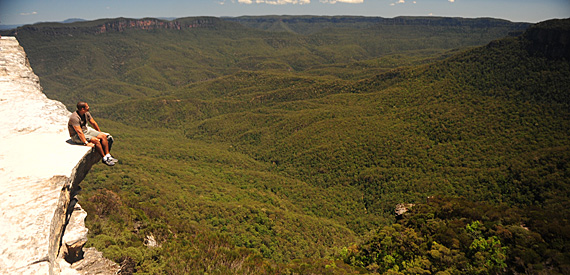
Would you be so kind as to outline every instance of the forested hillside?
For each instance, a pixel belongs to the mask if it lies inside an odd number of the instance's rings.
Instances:
[[[428,27],[439,29],[445,31],[450,29],[462,29],[466,31],[471,31],[474,29],[483,29],[489,32],[485,35],[495,35],[508,29],[519,31],[528,27],[530,23],[515,23],[504,20],[489,18],[479,18],[475,19],[463,18],[435,17],[416,17],[404,16],[392,18],[353,16],[285,16],[247,16],[223,18],[225,21],[236,22],[248,27],[270,31],[279,32],[290,32],[300,34],[312,34],[329,30],[348,29],[357,30],[381,28],[385,29],[402,30],[409,29],[424,30]]]
[[[115,167],[95,166],[82,185],[81,202],[89,213],[90,243],[132,272],[177,274],[204,273],[348,274],[353,273],[428,274],[548,273],[570,273],[568,218],[569,214],[570,64],[566,55],[569,20],[550,21],[532,26],[524,35],[520,25],[502,21],[497,25],[489,25],[489,21],[435,19],[428,24],[356,24],[353,19],[312,18],[326,25],[316,25],[307,33],[293,29],[313,24],[300,16],[301,25],[280,22],[292,32],[268,26],[259,18],[254,25],[211,18],[186,18],[174,23],[151,19],[144,21],[117,19],[70,24],[25,26],[16,32],[47,95],[65,103],[71,111],[77,100],[87,100],[104,131],[111,131],[117,142],[112,151],[121,160]],[[396,221],[394,207],[401,202],[415,205]],[[435,21],[464,23],[433,25]],[[106,25],[104,33],[91,32]]]

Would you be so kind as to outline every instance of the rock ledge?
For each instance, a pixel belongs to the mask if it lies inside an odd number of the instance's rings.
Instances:
[[[63,240],[70,244],[77,255],[79,243],[85,243],[87,231],[83,223],[86,214],[76,202],[75,195],[79,188],[79,184],[93,165],[101,158],[88,147],[72,145],[69,141],[66,124],[70,113],[61,102],[49,99],[42,93],[39,79],[33,72],[28,62],[24,51],[14,37],[0,37],[0,145],[0,214],[0,274],[89,274],[89,271],[73,269],[72,265],[63,260],[63,250],[59,248]],[[109,263],[112,267],[99,274],[116,274],[118,265]],[[76,233],[64,232],[65,228],[72,229]],[[68,225],[67,220],[76,222]]]

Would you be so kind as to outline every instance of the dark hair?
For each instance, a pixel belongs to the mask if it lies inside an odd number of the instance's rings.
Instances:
[[[77,103],[77,110],[80,110],[86,108],[87,103],[82,101],[81,101]]]

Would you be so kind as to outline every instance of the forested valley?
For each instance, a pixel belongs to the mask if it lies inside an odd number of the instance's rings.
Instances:
[[[89,214],[86,221],[90,234],[88,243],[122,266],[124,274],[570,274],[570,41],[570,20],[553,20],[532,25],[491,19],[401,17],[392,19],[360,17],[288,17],[270,16],[230,18],[132,19],[118,18],[67,24],[45,23],[20,27],[11,33],[19,40],[48,97],[61,101],[73,112],[77,101],[87,101],[99,125],[114,136],[113,155],[120,160],[114,168],[96,164],[81,185],[80,203]],[[405,206],[408,212],[395,214],[396,205]]]

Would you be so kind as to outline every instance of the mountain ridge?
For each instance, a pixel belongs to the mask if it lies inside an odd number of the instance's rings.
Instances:
[[[71,19],[61,22],[43,22],[22,26],[17,28],[31,28],[31,30],[38,31],[42,29],[52,29],[51,34],[76,33],[78,28],[88,32],[94,31],[99,34],[98,29],[121,31],[126,28],[147,30],[159,28],[168,29],[181,29],[195,27],[212,27],[219,24],[214,22],[220,21],[240,23],[245,26],[263,30],[278,31],[291,31],[295,29],[297,33],[308,34],[316,31],[311,29],[309,32],[300,30],[307,25],[319,25],[321,29],[325,29],[333,25],[347,27],[367,28],[384,25],[403,26],[423,25],[436,27],[460,26],[478,28],[509,27],[513,29],[524,29],[532,24],[528,23],[516,22],[501,19],[487,18],[465,18],[443,17],[423,17],[403,16],[391,18],[359,16],[255,16],[223,17],[219,18],[203,16],[201,17],[186,17],[171,19],[164,19],[147,17],[138,19],[128,18],[102,19],[93,20]],[[16,35],[17,29],[5,34],[9,35]],[[301,25],[299,28],[294,25]]]
[[[110,31],[121,32],[130,29],[146,30],[165,29],[169,29],[178,30],[196,28],[211,28],[220,24],[219,19],[212,17],[191,17],[183,18],[171,21],[153,18],[132,19],[126,18],[106,19],[102,19],[91,21],[79,21],[56,23],[47,22],[19,27],[12,31],[9,35],[18,35],[18,32],[25,31],[38,32],[42,32],[48,35],[67,35],[90,34],[100,34]]]
[[[353,29],[341,27],[309,35],[270,32],[242,26],[237,23],[207,17],[202,20],[213,23],[216,27],[178,29],[178,26],[193,24],[202,17],[167,22],[159,20],[141,21],[125,19],[109,19],[69,24],[42,24],[18,28],[18,37],[30,56],[32,64],[38,60],[50,60],[51,66],[36,65],[37,74],[44,77],[45,91],[49,96],[58,91],[76,98],[76,89],[86,83],[74,83],[76,75],[97,72],[89,77],[91,85],[85,89],[97,89],[108,94],[109,98],[117,97],[124,98],[124,94],[152,94],[151,90],[168,90],[181,87],[189,82],[193,83],[234,73],[240,70],[253,70],[302,71],[315,68],[315,75],[331,73],[331,64],[343,64],[347,76],[366,70],[351,70],[352,65],[362,68],[374,67],[375,59],[405,51],[411,57],[411,62],[420,62],[425,59],[437,58],[443,51],[478,45],[504,36],[513,31],[512,27],[500,27],[488,29],[474,29],[469,27],[389,26],[378,28]],[[97,34],[100,38],[92,41],[90,36],[107,29],[106,24],[110,24],[108,29],[116,31]],[[68,49],[70,44],[81,48],[90,54],[78,54],[82,50]],[[153,28],[157,27],[174,29],[139,30],[135,28]],[[43,48],[29,47],[27,43],[38,45],[44,44]],[[116,89],[130,91],[118,96]],[[158,52],[166,53],[170,58],[159,57]],[[199,41],[211,41],[208,45]],[[150,63],[149,59],[160,61]],[[323,29],[319,26],[313,30]],[[171,41],[170,45],[163,45]]]
[[[244,16],[223,18],[224,20],[237,22],[249,27],[273,31],[290,31],[294,28],[296,33],[307,34],[315,32],[314,25],[321,26],[317,30],[325,29],[333,25],[339,25],[343,27],[370,28],[384,26],[411,26],[418,25],[439,27],[460,26],[478,28],[503,27],[508,26],[514,29],[524,29],[532,24],[528,23],[518,22],[511,22],[507,20],[490,18],[470,18],[448,17],[430,17],[408,16],[401,16],[392,18],[357,16],[285,16]],[[305,27],[309,24],[313,26],[308,30],[301,30]],[[295,27],[295,25],[300,25],[303,27]],[[288,26],[284,28],[281,24]]]

